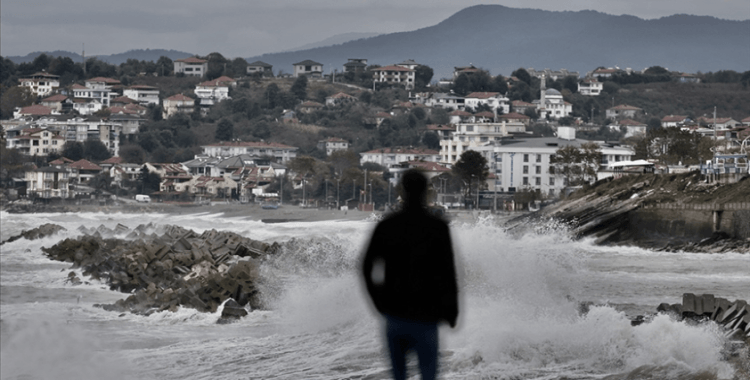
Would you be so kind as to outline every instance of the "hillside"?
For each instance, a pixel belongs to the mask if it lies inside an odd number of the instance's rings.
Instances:
[[[137,49],[121,53],[106,55],[96,55],[97,59],[111,64],[118,65],[125,62],[129,59],[143,60],[156,62],[162,56],[166,56],[173,60],[185,58],[195,55],[190,53],[173,50],[159,49]],[[65,51],[55,51],[51,52],[36,52],[30,53],[25,56],[10,56],[6,58],[17,64],[25,62],[32,62],[38,56],[44,53],[52,57],[69,57],[76,62],[81,62],[82,58],[81,54]],[[92,57],[87,54],[87,59]]]
[[[248,58],[248,61],[262,60],[273,65],[275,70],[291,71],[293,63],[307,59],[323,63],[327,72],[332,66],[339,69],[350,58],[368,58],[370,64],[386,65],[412,59],[432,67],[436,78],[449,76],[455,66],[472,64],[489,70],[494,74],[508,75],[518,67],[553,68],[566,68],[583,74],[599,66],[631,67],[638,70],[655,65],[682,72],[713,71],[725,69],[745,71],[750,60],[750,51],[746,40],[750,32],[750,21],[732,21],[703,16],[677,15],[654,20],[645,20],[632,16],[615,16],[593,11],[563,12],[510,8],[498,5],[478,5],[460,11],[437,25],[409,32],[392,33],[332,46],[285,53],[266,54]]]

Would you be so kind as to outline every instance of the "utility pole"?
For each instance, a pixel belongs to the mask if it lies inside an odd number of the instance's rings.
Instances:
[[[365,174],[363,183],[364,191],[365,191],[364,196],[364,201],[366,205],[367,203],[367,169],[365,169]]]
[[[280,178],[280,183],[281,181],[280,188],[280,192],[279,190],[280,198],[280,205],[283,205],[283,180],[284,176],[282,175]]]
[[[340,210],[340,188],[339,184],[340,180],[341,179],[337,178],[337,210]]]

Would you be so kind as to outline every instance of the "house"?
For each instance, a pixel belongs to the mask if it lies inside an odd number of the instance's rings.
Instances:
[[[117,113],[111,113],[108,119],[111,123],[121,125],[122,129],[122,133],[126,135],[132,135],[138,133],[140,125],[147,121],[140,116],[142,115],[125,113],[121,114]]]
[[[193,113],[195,106],[195,101],[191,98],[187,96],[181,94],[177,94],[163,100],[163,117],[168,118],[177,113]]]
[[[204,176],[217,177],[224,174],[218,166],[223,160],[219,157],[211,157],[203,155],[196,155],[194,159],[182,163],[183,166],[187,168],[190,174],[194,176]]]
[[[551,197],[559,195],[567,185],[564,177],[553,169],[551,158],[559,148],[570,145],[576,148],[589,141],[575,138],[575,127],[558,127],[558,137],[526,137],[518,135],[511,139],[507,139],[475,149],[481,153],[487,158],[491,174],[495,174],[495,188],[501,191],[514,192],[526,189],[539,191],[543,194]],[[630,161],[635,152],[626,147],[613,144],[599,143],[602,155],[600,168],[604,168],[611,162]],[[591,181],[598,179],[590,177]]]
[[[38,72],[27,77],[19,79],[20,87],[28,87],[35,96],[48,96],[52,94],[60,87],[59,76],[46,73],[47,72]]]
[[[85,87],[75,83],[72,87],[74,99],[78,104],[83,104],[77,99],[92,99],[97,102],[82,102],[86,104],[86,107],[81,107],[86,113],[79,111],[83,114],[91,114],[93,109],[101,107],[110,107],[110,100],[117,96],[113,96],[113,87],[120,84],[119,81],[111,78],[98,77],[85,80]],[[101,106],[91,106],[96,103],[101,104]]]
[[[66,141],[77,142],[84,142],[88,140],[95,139],[102,142],[112,155],[117,156],[119,152],[120,135],[124,132],[121,124],[111,121],[107,122],[97,117],[85,117],[78,115],[51,115],[49,116],[41,117],[33,122],[32,125],[40,129],[46,129],[52,133],[59,134],[62,141],[57,143],[50,141],[49,151],[62,150],[62,146]],[[54,145],[61,145],[56,149]]]
[[[475,109],[480,105],[488,106],[492,111],[498,110],[498,113],[506,113],[510,112],[510,107],[508,103],[509,99],[497,92],[474,92],[464,96],[464,103],[466,107],[471,107]]]
[[[187,76],[196,76],[200,77],[204,76],[207,72],[208,68],[208,61],[195,57],[189,57],[191,58],[178,59],[173,61],[174,65],[174,73],[177,74],[181,73]]]
[[[439,93],[435,92],[430,95],[424,102],[425,106],[436,108],[441,108],[449,110],[463,110],[465,107],[465,101],[464,97],[453,94],[445,93]]]
[[[450,124],[446,125],[438,124],[428,124],[425,129],[426,132],[432,132],[436,134],[440,139],[440,140],[449,139],[453,133],[456,129],[455,125]]]
[[[14,149],[25,155],[32,156],[45,156],[51,153],[58,153],[62,152],[65,143],[65,139],[59,132],[45,128],[26,128],[20,130],[20,134],[6,137],[6,147]]]
[[[136,184],[141,172],[142,165],[129,163],[123,163],[116,163],[109,168],[109,175],[112,180],[113,185],[124,189],[128,184]]]
[[[128,87],[123,90],[123,96],[135,100],[138,104],[145,105],[151,104],[158,105],[160,101],[159,98],[159,91],[156,87],[144,85],[135,85]]]
[[[192,179],[186,185],[194,195],[206,196],[222,198],[237,197],[237,193],[238,183],[227,176],[219,177],[213,177],[201,176]],[[161,186],[163,191],[168,191],[169,187],[175,185],[166,180]],[[172,191],[180,191],[176,189]]]
[[[375,123],[376,127],[380,127],[380,126],[383,122],[383,121],[391,119],[394,116],[390,114],[390,113],[382,111],[379,112],[375,114]]]
[[[375,163],[386,167],[408,161],[425,161],[438,162],[439,158],[439,152],[429,149],[406,147],[390,147],[386,148],[382,148],[360,153],[361,156],[360,163],[362,165],[368,162]]]
[[[579,73],[574,71],[572,72],[564,68],[557,71],[546,68],[544,70],[538,71],[533,68],[527,68],[526,71],[531,77],[535,77],[541,79],[543,75],[545,78],[550,78],[553,80],[561,80],[568,76],[573,77],[577,80],[579,77]]]
[[[411,69],[404,67],[393,65],[372,69],[374,82],[402,85],[407,89],[414,89],[415,79],[415,71]]]
[[[693,74],[683,73],[677,77],[678,82],[683,83],[700,83],[700,79],[697,75]]]
[[[462,74],[472,74],[481,71],[481,70],[470,64],[469,66],[458,67],[454,67],[453,78],[454,81],[456,78]]]
[[[333,152],[341,150],[345,150],[349,149],[349,145],[348,141],[340,138],[334,137],[330,137],[324,140],[321,140],[318,142],[317,149],[326,152],[326,156],[330,156]]]
[[[391,175],[389,181],[394,187],[400,182],[404,172],[410,169],[418,169],[429,179],[445,174],[450,173],[451,169],[437,162],[425,161],[408,161],[393,165],[388,168],[388,171]]]
[[[592,77],[601,78],[608,78],[623,71],[618,68],[597,68],[592,72],[590,76]]]
[[[395,66],[398,66],[406,68],[413,70],[416,70],[417,66],[420,66],[420,64],[419,64],[412,59],[409,59],[401,63],[396,64]]]
[[[513,112],[515,112],[521,114],[525,114],[527,110],[536,110],[537,106],[534,104],[526,102],[520,100],[516,100],[511,102]]]
[[[626,129],[624,138],[635,136],[645,136],[647,132],[647,125],[644,123],[638,122],[631,119],[626,119],[618,122],[617,124],[620,128],[624,127]]]
[[[203,82],[196,85],[194,92],[201,106],[206,107],[216,104],[226,99],[230,99],[229,92],[229,87],[236,87],[236,82],[234,79],[224,76],[222,76],[213,80]]]
[[[326,106],[322,104],[317,102],[311,101],[306,101],[304,102],[298,106],[301,113],[309,113],[314,112],[323,108]]]
[[[529,126],[531,122],[531,118],[529,116],[515,112],[505,114],[497,116],[497,122],[505,121],[509,123],[521,123],[525,125],[525,126]]]
[[[14,113],[14,118],[17,119],[27,116],[41,116],[50,115],[54,112],[51,108],[41,105],[33,105],[24,107],[17,109]]]
[[[474,122],[474,115],[468,112],[461,110],[456,110],[449,113],[449,124],[456,124],[464,122]]]
[[[51,109],[54,113],[60,113],[64,111],[71,110],[73,107],[73,101],[66,96],[61,94],[57,94],[48,97],[41,100],[40,104]]]
[[[496,123],[464,122],[456,124],[456,130],[451,135],[449,139],[444,139],[440,141],[440,163],[451,165],[455,163],[466,150],[477,150],[476,148],[482,146],[498,141],[512,133],[525,133],[526,127],[523,123],[502,121],[504,122]]]
[[[73,109],[81,115],[91,115],[105,108],[102,102],[98,99],[92,98],[87,98],[77,97],[73,99]]]
[[[582,81],[578,83],[578,91],[581,95],[590,96],[596,96],[600,95],[603,90],[603,83],[598,81],[595,77],[587,77]]]
[[[258,73],[259,75],[269,77],[273,77],[273,65],[260,61],[256,61],[251,63],[247,67],[246,72],[248,76]]]
[[[310,60],[306,60],[293,64],[293,76],[296,77],[303,75],[310,77],[322,77],[323,73],[323,64]]]
[[[663,128],[672,127],[677,127],[682,125],[691,121],[687,116],[679,115],[668,115],[663,117],[661,121],[661,125]]]
[[[131,104],[135,104],[139,103],[137,102],[133,99],[126,96],[121,96],[111,99],[110,103],[110,107],[124,107],[127,105]]]
[[[71,183],[81,184],[86,183],[96,176],[102,171],[101,167],[85,159],[81,159],[67,165],[68,169],[71,171],[70,178]]]
[[[296,152],[299,148],[278,143],[254,142],[232,141],[234,142],[223,142],[202,146],[204,155],[211,157],[230,157],[245,154],[261,156],[267,156],[275,158],[277,162],[284,163],[288,162],[296,157]]]
[[[634,118],[641,114],[643,110],[641,108],[625,104],[621,104],[613,107],[608,108],[606,111],[606,118],[611,119]]]
[[[332,95],[325,98],[326,106],[333,106],[342,105],[348,103],[354,102],[358,100],[357,98],[351,95],[341,92]]]
[[[711,128],[715,125],[717,131],[722,130],[728,130],[733,129],[743,124],[729,117],[723,118],[718,118],[714,119],[713,117],[702,116],[698,118],[698,122],[702,125],[710,126]]]
[[[367,64],[367,59],[351,58],[343,66],[343,70],[345,74],[349,72],[354,73],[362,73],[366,70]]]
[[[26,192],[27,196],[31,198],[42,198],[46,199],[55,198],[67,198],[71,196],[69,188],[69,171],[65,168],[49,166],[50,167],[37,168],[25,172]]]

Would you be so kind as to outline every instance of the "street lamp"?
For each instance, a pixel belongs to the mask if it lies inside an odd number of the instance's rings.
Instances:
[[[340,188],[339,184],[340,180],[341,179],[337,178],[337,210],[340,210]]]

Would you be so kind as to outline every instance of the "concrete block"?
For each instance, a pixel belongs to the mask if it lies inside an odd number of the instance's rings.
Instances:
[[[684,295],[683,293],[682,310],[682,314],[689,313],[696,313],[697,306],[696,303],[696,299],[697,297],[692,293],[685,293]]]

